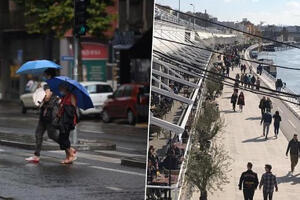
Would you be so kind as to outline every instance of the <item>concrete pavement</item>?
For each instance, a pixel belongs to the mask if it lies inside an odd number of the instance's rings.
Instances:
[[[218,142],[224,144],[225,149],[228,151],[233,160],[231,167],[231,171],[228,175],[230,176],[230,183],[224,186],[222,191],[216,191],[209,195],[209,199],[214,200],[239,200],[243,199],[242,192],[238,190],[238,183],[241,173],[246,170],[246,165],[250,160],[254,165],[253,170],[258,173],[259,179],[264,172],[264,164],[271,164],[273,167],[272,171],[277,176],[277,180],[279,184],[279,192],[274,194],[274,200],[293,200],[300,199],[300,168],[299,164],[296,168],[293,176],[289,176],[290,164],[290,160],[285,155],[285,154],[288,141],[281,129],[278,139],[274,139],[273,126],[270,127],[269,140],[265,141],[262,135],[262,127],[260,124],[260,112],[258,105],[260,98],[255,94],[248,92],[244,92],[246,105],[243,112],[233,112],[230,99],[233,89],[226,86],[224,86],[223,94],[218,100],[221,114],[225,121],[226,126]],[[254,199],[263,200],[262,191],[257,190]],[[194,192],[192,199],[199,200],[199,192]],[[236,74],[231,72],[231,78]],[[287,118],[283,118],[284,121],[290,120]],[[289,130],[283,130],[287,132],[292,132]],[[287,109],[283,107],[283,112]],[[294,133],[289,133],[288,137]],[[237,68],[234,72],[238,72]]]

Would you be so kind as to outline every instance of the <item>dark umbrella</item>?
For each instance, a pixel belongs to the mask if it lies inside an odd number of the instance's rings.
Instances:
[[[52,92],[58,96],[62,97],[59,91],[59,86],[66,83],[69,87],[69,91],[76,96],[77,104],[78,107],[84,110],[94,107],[92,101],[86,88],[76,81],[65,76],[59,76],[55,77],[46,81],[48,84]]]

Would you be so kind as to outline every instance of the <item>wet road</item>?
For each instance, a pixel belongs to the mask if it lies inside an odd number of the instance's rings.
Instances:
[[[32,155],[32,151],[29,151],[10,147],[0,146],[0,199],[27,200],[44,200],[71,199],[75,200],[80,199],[92,200],[113,199],[144,199],[144,169],[128,167],[120,165],[121,159],[117,156],[112,157],[100,155],[98,152],[90,151],[83,151],[78,153],[78,159],[72,166],[66,166],[59,163],[64,157],[63,151],[54,151],[42,152],[41,163],[37,165],[24,162],[24,158]],[[145,155],[146,151],[146,143],[147,129],[145,124],[139,124],[136,126],[127,125],[125,122],[119,121],[109,124],[104,124],[98,119],[89,118],[81,121],[78,127],[79,131],[79,138],[104,141],[108,141],[116,144],[117,148],[116,152],[125,153],[128,155]],[[24,115],[20,114],[20,108],[13,104],[0,104],[0,129],[10,129],[22,134],[33,134],[37,121],[37,115],[34,111]]]

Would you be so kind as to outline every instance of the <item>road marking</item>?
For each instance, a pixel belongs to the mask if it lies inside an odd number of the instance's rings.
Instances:
[[[288,121],[296,130],[296,126],[289,120]]]
[[[0,149],[0,152],[4,152],[6,150]]]
[[[124,147],[120,146],[117,146],[118,149],[122,149],[127,150],[136,151],[138,149]]]
[[[79,127],[79,131],[90,133],[104,134],[106,132],[101,131],[91,130],[80,128]]]
[[[139,173],[130,171],[122,170],[115,169],[102,167],[98,166],[90,166],[90,168],[98,169],[103,170],[115,172],[127,174],[139,176],[141,176],[145,177],[145,174],[143,173]]]
[[[119,192],[120,191],[124,190],[123,189],[115,187],[105,187],[108,189]]]

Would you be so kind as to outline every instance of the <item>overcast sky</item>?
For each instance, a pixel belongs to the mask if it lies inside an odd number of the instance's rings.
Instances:
[[[300,25],[300,0],[181,0],[181,11],[193,11],[193,7],[189,4],[194,4],[196,12],[199,11],[204,12],[205,8],[208,13],[216,17],[221,21],[240,21],[244,18],[248,18],[252,23],[259,24],[260,22],[264,22],[264,24],[287,25]],[[157,3],[170,6],[175,9],[178,9],[179,4],[179,0],[156,0],[156,4]]]

